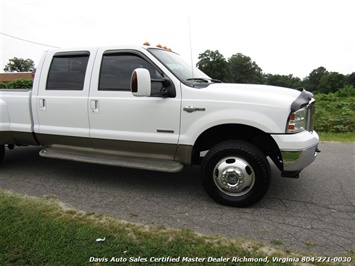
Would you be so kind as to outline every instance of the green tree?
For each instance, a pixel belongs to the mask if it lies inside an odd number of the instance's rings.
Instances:
[[[355,72],[352,72],[352,73],[346,76],[346,84],[351,86],[355,87]]]
[[[278,86],[290,88],[297,88],[302,87],[302,83],[301,79],[297,77],[293,77],[293,75],[292,74],[288,75],[282,75],[266,74],[264,77],[264,82],[265,84]]]
[[[320,89],[319,84],[320,86],[320,81],[324,74],[326,74],[329,72],[322,66],[315,69],[304,79],[305,88],[311,91],[316,91]]]
[[[215,51],[207,50],[203,53],[199,54],[198,60],[199,58],[199,60],[196,66],[202,71],[212,78],[220,80],[224,82],[230,82],[230,74],[229,67],[228,63],[222,54],[217,50]]]
[[[255,62],[251,60],[251,58],[240,53],[238,53],[231,56],[228,61],[231,73],[232,79],[233,82],[240,83],[247,83],[262,84],[263,82],[263,75],[262,70]]]
[[[346,79],[344,75],[337,72],[331,72],[323,75],[319,83],[319,87],[318,91],[322,93],[326,93],[335,92],[344,87]]]
[[[30,72],[34,70],[34,61],[30,59],[25,59],[14,57],[13,59],[9,59],[9,63],[5,65],[4,71],[7,72]]]

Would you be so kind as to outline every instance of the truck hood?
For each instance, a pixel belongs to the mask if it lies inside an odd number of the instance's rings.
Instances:
[[[312,94],[304,90],[298,90],[266,85],[235,84],[215,83],[200,89],[188,87],[183,92],[183,103],[184,108],[192,107],[193,108],[198,108],[205,111],[196,113],[192,116],[188,115],[188,111],[183,112],[183,120],[187,120],[191,123],[200,116],[204,120],[209,121],[209,127],[225,124],[232,124],[237,123],[257,128],[268,133],[275,133],[279,134],[284,133],[289,115],[296,107],[296,110],[308,103],[309,98]]]
[[[230,101],[242,103],[255,105],[272,106],[283,109],[285,108],[291,110],[291,106],[294,101],[301,95],[301,91],[295,89],[266,85],[238,84],[214,83],[203,89],[202,89],[209,98],[211,97],[215,100],[226,101]]]

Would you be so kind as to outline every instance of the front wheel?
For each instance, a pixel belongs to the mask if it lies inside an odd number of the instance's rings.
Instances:
[[[218,144],[209,150],[201,164],[201,175],[202,183],[207,193],[217,202],[224,205],[239,207],[248,207],[259,201],[265,194],[268,188],[270,181],[270,166],[265,156],[260,150],[250,143],[243,141],[227,141]]]
[[[5,154],[5,146],[4,145],[0,145],[0,164],[1,164],[4,158]]]

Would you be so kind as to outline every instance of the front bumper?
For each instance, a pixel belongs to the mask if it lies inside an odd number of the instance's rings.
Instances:
[[[301,133],[288,135],[279,136],[274,138],[278,144],[280,148],[280,152],[282,157],[283,168],[282,172],[282,176],[289,177],[298,177],[298,175],[302,170],[313,162],[320,151],[318,150],[319,136],[315,131],[311,132],[306,131]]]
[[[283,160],[283,167],[284,169],[282,175],[285,176],[291,175],[292,177],[292,173],[298,173],[313,162],[318,154],[319,152],[317,145],[315,145],[303,150],[289,151],[281,151],[281,153]]]

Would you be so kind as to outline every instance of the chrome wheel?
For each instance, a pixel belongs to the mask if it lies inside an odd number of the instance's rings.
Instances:
[[[255,183],[255,173],[253,169],[250,164],[246,161],[238,157],[226,157],[219,161],[216,165],[213,171],[213,179],[215,184],[220,191],[230,196],[235,197],[242,196],[248,193],[253,187]]]
[[[265,194],[268,188],[270,180],[270,167],[265,154],[252,144],[241,140],[229,140],[217,144],[209,150],[202,162],[201,167],[201,175],[202,183],[207,193],[217,202],[225,205],[239,207],[248,207],[259,201]]]

